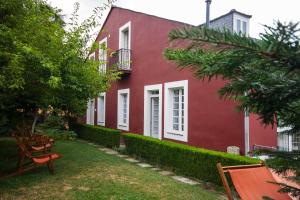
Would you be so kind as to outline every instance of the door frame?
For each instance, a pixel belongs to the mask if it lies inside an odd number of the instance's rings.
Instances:
[[[152,96],[151,92],[154,91],[159,91],[159,95],[158,93],[157,96],[159,99],[159,122],[158,139],[162,140],[162,95],[162,84],[156,84],[154,85],[148,85],[144,86],[144,135],[147,136],[151,136],[151,121],[150,117],[151,109],[151,96]]]

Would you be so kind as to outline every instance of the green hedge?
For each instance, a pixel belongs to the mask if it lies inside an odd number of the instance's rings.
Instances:
[[[102,127],[89,125],[78,124],[74,124],[70,127],[77,133],[78,137],[104,146],[112,148],[115,147],[119,147],[120,143],[121,131]]]
[[[233,165],[237,165],[252,164],[259,163],[259,160],[242,156],[235,155],[222,152],[215,151],[198,148],[172,142],[168,141],[163,141],[156,139],[136,134],[132,134],[123,134],[124,138],[127,152],[138,157],[148,161],[149,163],[156,164],[169,169],[180,174],[187,176],[214,183],[218,185],[221,185],[220,177],[219,176],[216,165],[219,162],[226,166]]]

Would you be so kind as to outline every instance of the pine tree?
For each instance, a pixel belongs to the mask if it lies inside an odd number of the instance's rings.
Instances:
[[[300,53],[299,36],[300,30],[297,23],[292,23],[285,24],[278,21],[272,26],[265,26],[265,32],[261,34],[259,39],[251,38],[245,35],[231,32],[227,30],[214,30],[203,27],[186,27],[179,29],[172,30],[169,34],[169,38],[171,43],[171,47],[165,50],[165,57],[176,62],[180,68],[193,67],[195,70],[195,76],[201,79],[206,79],[211,80],[216,77],[227,80],[226,85],[219,90],[221,97],[234,99],[238,103],[238,107],[242,110],[246,110],[259,115],[261,122],[267,125],[272,125],[277,124],[280,120],[280,125],[291,127],[290,133],[295,134],[299,134],[300,130]],[[272,152],[272,158],[266,162],[279,173],[283,173],[292,170],[295,174],[292,178],[299,183],[300,179],[300,152]],[[291,192],[296,196],[300,196],[300,190],[287,186],[282,190]]]

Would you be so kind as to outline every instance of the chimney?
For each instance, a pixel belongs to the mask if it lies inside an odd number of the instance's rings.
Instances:
[[[206,27],[209,28],[210,26],[210,5],[212,1],[213,0],[208,0],[204,1],[206,2]]]

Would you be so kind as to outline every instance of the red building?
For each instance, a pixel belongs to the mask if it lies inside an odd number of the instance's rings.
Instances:
[[[186,24],[113,6],[97,38],[97,42],[105,44],[110,52],[114,52],[111,58],[106,51],[98,50],[90,56],[100,60],[108,60],[107,64],[99,66],[104,69],[116,64],[123,73],[122,78],[114,83],[108,91],[88,103],[86,122],[90,124],[98,125],[157,138],[164,140],[170,140],[194,146],[217,150],[226,151],[228,146],[238,146],[242,155],[251,150],[254,145],[259,145],[276,147],[277,139],[276,128],[263,127],[253,114],[249,116],[237,111],[235,102],[228,100],[221,100],[217,92],[225,83],[221,78],[210,82],[195,79],[192,68],[182,70],[177,67],[175,63],[166,60],[163,55],[163,51],[168,45],[168,34],[172,29],[185,26]],[[249,20],[251,16],[233,10],[226,14],[210,22],[215,29],[221,23],[234,30],[249,32]]]

